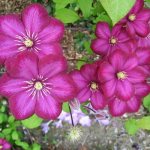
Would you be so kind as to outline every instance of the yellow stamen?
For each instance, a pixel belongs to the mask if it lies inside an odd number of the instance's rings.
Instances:
[[[97,83],[93,82],[92,82],[90,86],[92,90],[97,90],[98,88],[98,87]]]
[[[134,21],[136,19],[136,15],[134,14],[130,14],[132,15],[128,15],[130,16],[128,17],[130,21]]]
[[[110,43],[112,44],[116,44],[117,43],[117,39],[113,37],[110,39]]]
[[[127,76],[125,72],[118,72],[117,74],[117,78],[120,79],[125,79]]]
[[[41,90],[43,87],[42,83],[38,81],[38,83],[37,81],[34,85],[34,88],[37,90]]]
[[[28,48],[29,48],[33,46],[33,41],[29,39],[26,39],[24,42],[25,46]]]
[[[0,149],[4,148],[2,147],[4,146],[0,145]]]

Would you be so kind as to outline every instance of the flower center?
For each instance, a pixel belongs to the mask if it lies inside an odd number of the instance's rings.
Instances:
[[[130,16],[128,17],[130,21],[134,21],[136,19],[136,15],[134,14],[130,14],[132,15],[128,15]]]
[[[127,76],[128,75],[124,72],[118,72],[117,74],[117,78],[122,80],[126,78]]]
[[[33,46],[33,41],[29,39],[26,39],[24,42],[25,46],[28,48],[29,46],[29,48]]]
[[[0,149],[4,148],[2,147],[4,146],[0,145]]]
[[[43,84],[41,82],[37,81],[34,85],[34,88],[37,90],[41,90],[43,88]]]
[[[113,37],[111,37],[110,42],[112,44],[116,44],[117,43],[117,39]]]
[[[93,82],[92,82],[90,86],[92,90],[97,90],[98,88],[98,87],[97,83]]]

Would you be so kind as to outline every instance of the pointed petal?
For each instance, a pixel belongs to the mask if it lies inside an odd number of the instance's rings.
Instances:
[[[14,58],[11,58],[7,60],[5,65],[6,65],[7,72],[13,77],[17,77],[25,79],[27,79],[31,80],[33,78],[37,77],[38,73],[38,68],[37,64],[38,62],[38,58],[34,53],[30,52],[24,52],[26,53],[22,53],[18,55],[17,56],[14,60]]]
[[[132,84],[127,80],[122,80],[124,81],[118,81],[117,84],[116,90],[116,94],[118,97],[119,98],[123,100],[128,100],[135,94],[135,90]]]
[[[110,46],[108,42],[108,40],[100,39],[96,39],[94,40],[93,40],[91,44],[91,48],[96,54],[103,55],[107,55],[108,52],[110,48]]]
[[[144,4],[144,0],[136,0],[136,2],[132,9],[131,8],[131,13],[134,13],[132,12],[137,13],[143,8]]]
[[[65,74],[62,74],[58,75],[50,79],[49,82],[50,83],[52,84],[51,94],[58,99],[60,103],[61,102],[67,101],[73,99],[76,93],[76,87],[70,76]]]
[[[109,81],[104,83],[104,84],[101,85],[101,86],[103,90],[103,92],[105,96],[110,98],[113,97],[116,91],[116,89],[117,81],[114,79],[113,79]]]
[[[46,56],[39,60],[39,73],[44,76],[48,78],[50,78],[58,74],[58,73],[65,72],[67,68],[67,64],[66,60],[63,56],[57,55],[49,55],[47,56]]]
[[[117,117],[118,116],[122,116],[125,112],[126,114],[127,109],[126,102],[122,101],[117,98],[114,99],[109,102],[109,110],[112,116],[116,116]]]
[[[86,87],[84,88],[78,93],[77,98],[80,102],[80,103],[84,103],[84,102],[88,101],[91,96],[91,92],[89,88],[90,87]]]
[[[108,62],[104,62],[101,64],[100,65],[98,72],[98,77],[100,82],[106,82],[111,80],[115,78],[115,71],[111,64],[108,63]]]
[[[96,91],[92,93],[91,98],[91,104],[94,109],[98,110],[99,109],[103,109],[104,108],[106,104],[106,99],[105,101],[104,97],[100,91]]]
[[[22,23],[20,17],[19,19],[19,15],[4,15],[6,16],[1,16],[0,19],[0,33],[11,37],[12,39],[13,37],[13,41],[15,39],[17,35],[22,35],[20,34],[25,33],[24,27]]]
[[[48,26],[47,26],[39,33],[39,37],[43,44],[44,42],[44,44],[47,43],[58,42],[63,38],[64,32],[64,27],[63,23],[58,20],[54,18],[50,18],[50,22],[49,22]]]
[[[9,98],[9,104],[10,110],[15,117],[16,119],[21,120],[25,119],[33,115],[34,113],[35,107],[35,103],[36,103],[35,99],[32,99],[32,97],[30,97],[26,91],[24,91],[18,94],[15,94],[15,95]]]
[[[22,18],[25,28],[32,33],[37,33],[39,32],[48,25],[49,21],[49,18],[48,13],[45,8],[41,5],[36,3],[37,4],[32,4],[28,6],[23,10],[22,14]]]
[[[144,9],[138,13],[137,16],[137,20],[143,21],[147,21],[148,22],[150,18],[150,10],[148,9]]]
[[[49,120],[53,120],[57,119],[57,118],[60,114],[62,110],[62,104],[58,103],[57,99],[53,97],[50,95],[47,96],[43,95],[44,96],[38,99],[37,100],[35,112],[36,115],[44,119]]]
[[[99,22],[98,24],[97,22],[96,30],[95,35],[96,33],[96,36],[100,38],[107,39],[109,38],[111,34],[110,29],[108,23],[104,22]]]
[[[140,100],[135,97],[131,98],[128,102],[127,100],[127,108],[129,113],[137,112],[139,109],[141,104],[141,100]]]

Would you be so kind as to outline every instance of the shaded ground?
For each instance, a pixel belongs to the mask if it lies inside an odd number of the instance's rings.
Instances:
[[[56,128],[52,126],[47,136],[43,135],[40,129],[30,130],[31,134],[34,138],[34,140],[36,140],[40,142],[43,150],[98,150],[150,150],[150,137],[149,133],[141,131],[135,136],[129,136],[125,131],[123,124],[127,117],[127,116],[120,119],[116,118],[111,119],[111,123],[108,127],[104,127],[98,124],[99,123],[95,123],[89,128],[84,128],[82,129],[84,134],[82,135],[84,135],[81,140],[77,143],[72,144],[74,143],[69,142],[65,135],[69,127],[66,125],[61,129],[56,129]],[[65,32],[64,40],[62,41],[64,52],[64,54],[68,60],[69,66],[69,70],[71,70],[76,67],[75,66],[77,61],[75,60],[82,60],[85,55],[89,57],[89,61],[95,58],[97,59],[97,55],[91,56],[87,55],[86,51],[81,51],[79,52],[78,48],[75,43],[76,43],[76,39],[75,38],[77,33],[81,32],[86,35],[90,35],[90,32],[85,29],[77,27],[73,28],[67,27],[66,31]],[[31,0],[1,0],[0,3],[0,14],[13,13],[18,13],[27,5],[31,3]],[[141,109],[140,113],[134,114],[138,117],[139,117],[145,112]],[[27,138],[29,141],[28,137]]]

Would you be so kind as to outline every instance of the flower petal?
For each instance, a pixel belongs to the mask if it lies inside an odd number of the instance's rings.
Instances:
[[[80,102],[80,103],[84,103],[84,102],[88,101],[91,96],[91,92],[89,88],[90,87],[86,87],[84,88],[78,93],[77,98]]]
[[[150,18],[150,10],[148,9],[144,9],[140,11],[137,15],[137,20],[143,21],[147,21],[148,22]]]
[[[130,82],[133,83],[138,83],[142,82],[146,80],[146,75],[140,67],[138,67],[134,68],[134,69],[127,72],[128,77],[127,77]]]
[[[96,36],[100,38],[107,39],[109,38],[111,34],[110,29],[108,23],[104,22],[99,22],[98,24],[97,22],[96,30],[95,35],[96,33]]]
[[[6,64],[6,69],[10,76],[14,77],[18,77],[30,80],[36,77],[37,77],[38,73],[38,68],[37,64],[38,62],[38,58],[34,53],[30,52],[26,52],[24,53],[18,54],[16,58],[11,58],[7,60],[5,66]]]
[[[12,96],[24,91],[23,87],[27,86],[26,85],[24,81],[25,80],[19,79],[14,79],[10,78],[7,74],[4,74],[0,79],[0,86],[1,84],[0,89],[1,96],[2,95],[8,97]]]
[[[135,97],[131,98],[128,102],[127,100],[127,108],[129,113],[137,112],[139,110],[141,102],[141,100],[140,100]]]
[[[132,84],[127,80],[119,81],[118,79],[116,90],[116,94],[118,97],[119,98],[123,100],[128,100],[135,94],[135,90]]]
[[[92,106],[95,110],[102,109],[104,108],[106,104],[106,99],[105,101],[104,97],[100,91],[96,91],[92,93],[91,98],[91,104]]]
[[[96,54],[103,55],[107,55],[108,51],[109,53],[110,46],[108,42],[108,40],[100,39],[96,39],[94,40],[93,40],[91,44],[91,48]]]
[[[44,44],[47,43],[58,42],[63,38],[64,32],[64,27],[63,23],[58,20],[54,18],[50,18],[50,22],[49,22],[48,26],[47,26],[39,33],[39,37],[43,44],[44,42]]]
[[[113,67],[112,67],[110,63],[109,65],[109,63],[105,61],[106,62],[101,63],[98,71],[98,77],[100,82],[106,82],[111,80],[115,78],[115,71]]]
[[[116,98],[114,99],[112,99],[109,103],[109,110],[112,116],[117,116],[115,117],[120,116],[122,116],[125,112],[126,114],[127,109],[126,104],[126,102],[119,100],[121,99]]]
[[[47,55],[51,54],[58,55],[62,55],[62,48],[60,43],[52,43],[48,44],[41,44],[37,46],[40,50],[41,48],[41,52],[39,53],[38,51],[37,55],[40,57],[38,58],[41,58]]]
[[[0,19],[0,33],[11,37],[12,39],[13,37],[12,41],[13,40],[15,39],[17,35],[22,35],[20,34],[25,33],[24,27],[22,23],[20,17],[19,19],[19,15],[4,15],[6,16],[1,16]]]
[[[103,92],[106,97],[110,97],[109,98],[114,96],[116,90],[116,86],[117,82],[115,79],[113,79],[109,81],[104,83],[104,84],[101,85]]]
[[[89,84],[89,80],[88,82],[81,74],[80,71],[76,70],[75,70],[70,73],[72,74],[70,74],[76,84],[76,85],[78,88],[80,90]]]
[[[58,75],[50,79],[49,82],[50,83],[52,84],[51,94],[55,97],[56,97],[59,102],[62,102],[67,101],[73,99],[76,93],[76,87],[70,76],[65,74],[61,74],[59,75]]]
[[[48,25],[49,21],[49,18],[48,13],[45,8],[41,5],[36,3],[37,4],[32,4],[28,6],[23,10],[22,14],[22,18],[25,28],[29,31],[33,33],[37,33],[39,32]]]
[[[34,114],[36,101],[30,96],[28,94],[25,90],[24,92],[18,93],[20,94],[15,94],[15,95],[9,98],[9,104],[10,110],[15,117],[16,119],[21,120],[25,119],[33,115]]]
[[[134,13],[132,12],[137,13],[143,8],[144,4],[144,0],[136,0],[136,2],[132,9],[131,8],[131,12],[129,13]]]
[[[49,55],[47,56],[46,56],[39,60],[39,74],[40,74],[48,78],[50,78],[58,74],[58,73],[65,72],[67,69],[67,64],[66,60],[63,56],[57,55]]]

